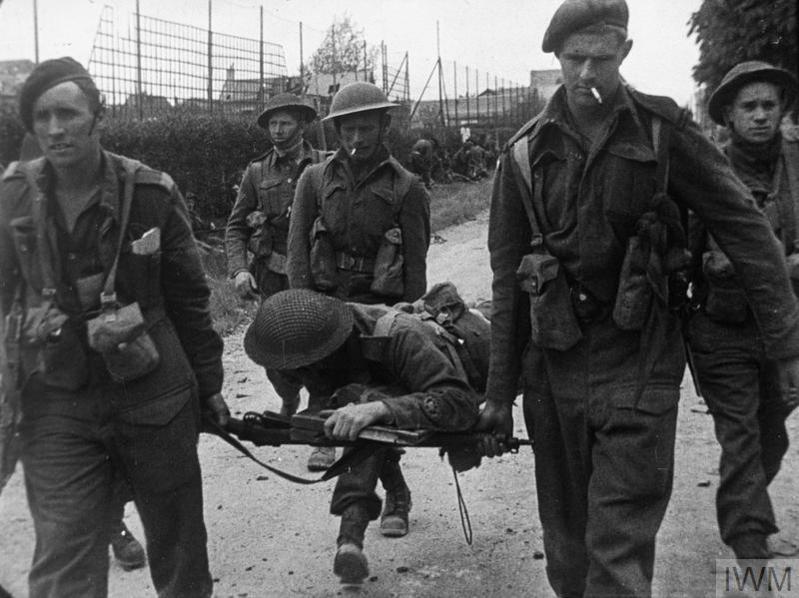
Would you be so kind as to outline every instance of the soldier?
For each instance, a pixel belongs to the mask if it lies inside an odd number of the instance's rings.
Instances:
[[[201,408],[209,410],[221,426],[230,417],[221,395],[223,343],[211,325],[209,291],[182,197],[170,177],[133,160],[104,151],[99,139],[104,117],[102,99],[89,73],[70,57],[41,62],[25,81],[20,96],[20,114],[27,130],[35,135],[44,157],[8,167],[0,187],[0,306],[6,319],[7,366],[20,399],[23,417],[20,430],[26,489],[36,535],[36,547],[29,576],[30,597],[107,595],[109,539],[119,515],[113,512],[115,482],[121,475],[131,488],[146,535],[152,581],[159,596],[211,596],[213,584],[208,565],[197,443]]]
[[[650,596],[656,538],[672,489],[677,403],[685,365],[680,318],[676,312],[685,294],[686,243],[682,213],[692,208],[728,254],[749,295],[768,356],[777,362],[795,396],[799,373],[799,307],[791,291],[783,255],[766,220],[721,153],[671,99],[635,92],[620,81],[619,68],[633,45],[627,37],[628,9],[624,0],[565,0],[555,13],[544,36],[543,49],[559,58],[564,82],[540,114],[514,136],[501,156],[492,197],[488,239],[493,277],[491,358],[485,405],[478,428],[506,435],[512,430],[512,409],[519,373],[524,373],[524,416],[535,445],[535,474],[549,581],[558,596]]]
[[[252,360],[268,368],[287,369],[300,374],[311,392],[332,396],[331,406],[338,408],[325,422],[325,434],[332,439],[355,440],[362,428],[372,424],[385,424],[407,429],[468,430],[477,419],[478,396],[470,386],[463,368],[442,343],[448,342],[419,318],[386,306],[349,303],[305,289],[277,293],[262,303],[245,336],[244,348]],[[368,575],[368,562],[363,552],[364,534],[369,522],[380,515],[380,500],[375,491],[378,477],[382,477],[391,448],[377,449],[338,478],[331,503],[331,513],[341,518],[333,569],[344,584],[361,583]]]
[[[695,273],[693,298],[697,310],[689,322],[689,336],[699,387],[714,419],[716,435],[722,449],[716,505],[721,537],[739,559],[771,557],[766,538],[778,531],[767,487],[777,473],[789,445],[785,422],[788,414],[777,377],[778,363],[772,359],[760,334],[746,295],[729,259],[708,232],[697,228],[699,262]],[[780,132],[780,122],[787,108],[796,97],[796,78],[788,71],[760,61],[749,61],[738,64],[728,72],[710,98],[708,110],[713,121],[728,128],[730,139],[724,150],[735,172],[750,190],[758,206],[765,214],[787,257],[794,288],[799,284],[799,234],[797,230],[799,211],[799,143],[785,141]]]
[[[431,189],[431,175],[433,164],[433,157],[434,153],[433,144],[429,139],[419,139],[413,145],[411,149],[410,160],[410,171],[419,176],[427,189]]]
[[[333,98],[327,120],[333,120],[341,145],[338,151],[323,163],[309,167],[300,178],[293,204],[289,233],[287,271],[291,287],[312,289],[347,300],[370,304],[390,304],[418,299],[426,290],[426,257],[430,236],[429,198],[422,184],[391,155],[384,142],[391,120],[386,111],[394,106],[379,88],[370,83],[356,82],[343,87]],[[388,536],[402,536],[407,533],[410,494],[399,466],[399,454],[391,452],[379,476],[387,492],[386,508],[381,519],[381,532]]]
[[[257,120],[258,124],[269,132],[273,147],[250,163],[244,172],[235,203],[227,223],[225,238],[228,272],[241,299],[263,299],[278,291],[288,289],[286,270],[287,239],[291,206],[298,179],[308,165],[322,161],[327,154],[314,149],[303,137],[306,128],[316,117],[316,111],[294,94],[284,93],[271,98]],[[298,410],[300,382],[267,370],[266,374],[282,401],[281,414],[292,415]],[[308,461],[308,468],[313,471],[327,468],[334,459],[334,449],[313,449]],[[248,249],[253,256],[249,263],[247,259]],[[319,406],[309,405],[312,410]]]
[[[110,542],[112,553],[122,568],[127,571],[138,569],[146,565],[146,552],[141,544],[124,523],[125,504],[133,500],[132,494],[125,480],[120,476],[113,491],[110,510],[111,516],[111,527]],[[42,156],[42,151],[34,134],[28,131],[23,139],[20,151],[20,161],[24,162],[36,159]]]

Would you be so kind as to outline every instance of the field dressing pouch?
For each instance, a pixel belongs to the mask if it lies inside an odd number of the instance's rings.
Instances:
[[[403,275],[404,267],[404,257],[402,251],[403,242],[401,229],[398,227],[387,230],[384,234],[376,256],[373,274],[374,278],[370,286],[370,291],[378,295],[395,298],[402,298],[404,291]]]
[[[538,347],[565,351],[574,346],[583,337],[571,300],[571,293],[564,269],[557,259],[545,248],[535,209],[543,207],[541,171],[537,168],[533,173],[530,164],[529,150],[527,138],[523,137],[513,145],[513,158],[511,162],[520,188],[527,191],[522,199],[531,230],[531,252],[523,256],[516,273],[519,286],[530,298],[531,340]]]
[[[140,165],[138,162],[125,160],[125,184],[121,211],[122,215],[115,259],[107,276],[101,297],[101,314],[87,321],[87,333],[89,346],[102,355],[107,369],[112,379],[118,383],[127,383],[142,377],[155,369],[160,364],[160,356],[154,342],[147,331],[147,327],[138,302],[122,306],[118,303],[114,287],[119,258],[126,232],[133,196],[136,171]],[[142,236],[142,243],[149,234],[148,239],[155,239],[158,235],[160,247],[160,235],[157,228]]]

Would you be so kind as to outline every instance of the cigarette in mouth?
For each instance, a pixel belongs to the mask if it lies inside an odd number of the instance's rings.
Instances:
[[[352,150],[350,152],[350,156],[354,156],[356,154],[357,150],[357,148],[352,148]]]
[[[598,103],[602,105],[603,101],[602,97],[599,92],[595,87],[591,87],[590,89],[591,93]]]

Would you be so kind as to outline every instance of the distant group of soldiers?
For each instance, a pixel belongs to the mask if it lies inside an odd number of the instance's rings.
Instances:
[[[244,335],[244,351],[265,373],[281,400],[280,415],[296,415],[304,387],[310,413],[331,409],[323,428],[331,441],[354,441],[366,426],[379,424],[414,430],[479,431],[482,455],[502,455],[513,430],[512,407],[521,387],[526,428],[535,446],[535,486],[549,581],[558,597],[651,596],[656,536],[669,502],[673,480],[677,409],[687,353],[722,448],[717,506],[720,534],[741,564],[762,562],[781,554],[768,489],[788,448],[786,420],[799,401],[799,144],[780,135],[780,121],[798,95],[795,74],[762,61],[743,62],[730,70],[709,100],[710,117],[729,131],[730,142],[720,150],[671,99],[643,94],[623,82],[618,71],[632,47],[625,0],[564,0],[552,18],[541,45],[560,62],[564,82],[539,115],[514,134],[498,156],[468,139],[452,158],[452,171],[471,181],[493,174],[488,241],[493,277],[490,323],[468,308],[451,285],[428,287],[426,264],[430,235],[430,198],[436,143],[420,139],[411,153],[412,174],[395,159],[385,142],[394,104],[373,84],[358,81],[337,91],[325,120],[333,123],[340,147],[334,152],[317,151],[303,138],[317,111],[292,93],[272,97],[258,118],[273,146],[246,167],[224,235],[229,276],[241,299],[259,301],[256,316]],[[0,185],[0,303],[4,317],[3,421],[19,422],[12,440],[21,457],[37,541],[29,576],[30,597],[107,595],[108,544],[119,522],[119,481],[124,481],[142,519],[154,588],[163,597],[212,595],[197,440],[202,418],[223,429],[231,417],[223,396],[222,340],[212,327],[208,289],[187,205],[170,176],[101,148],[104,105],[90,74],[70,57],[39,63],[22,88],[19,115],[44,155],[9,166]],[[412,494],[401,469],[401,451],[385,445],[338,476],[329,511],[341,519],[332,569],[344,584],[361,583],[369,574],[363,536],[370,521],[379,519],[383,536],[407,535]],[[316,447],[307,458],[309,470],[327,470],[337,459],[333,447]],[[477,327],[470,338],[451,339],[457,319],[472,317]],[[482,361],[463,353],[465,341],[481,343]]]
[[[411,148],[408,167],[410,171],[419,176],[427,189],[431,189],[434,182],[444,184],[455,182],[475,182],[487,177],[499,155],[494,142],[479,143],[469,136],[455,152],[451,154],[447,148],[443,147],[434,139],[423,138],[416,141]]]

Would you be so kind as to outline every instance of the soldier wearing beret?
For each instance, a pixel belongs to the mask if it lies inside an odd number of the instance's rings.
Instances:
[[[305,129],[316,119],[316,110],[292,93],[282,93],[271,98],[257,120],[258,125],[267,130],[273,145],[268,151],[253,160],[244,172],[236,200],[226,226],[225,243],[228,271],[238,293],[242,299],[262,299],[289,287],[286,271],[287,240],[291,205],[298,179],[307,166],[324,160],[327,154],[313,148],[304,138]],[[281,413],[291,415],[297,412],[301,383],[276,372],[266,371],[267,376],[282,401]],[[323,470],[334,461],[334,448],[315,448],[311,454],[307,466],[312,470]],[[248,262],[248,251],[252,257]]]
[[[778,364],[771,356],[761,336],[746,294],[726,254],[707,231],[698,226],[694,230],[697,245],[693,300],[697,308],[689,323],[689,338],[699,385],[715,423],[716,436],[722,448],[716,506],[721,537],[738,559],[767,558],[773,555],[767,539],[778,531],[767,487],[777,474],[789,443],[785,423],[788,413],[777,376]],[[747,61],[732,67],[710,98],[708,110],[713,121],[728,128],[730,139],[723,149],[736,173],[748,188],[773,230],[787,259],[794,289],[799,289],[799,143],[784,139],[780,131],[780,123],[786,110],[796,98],[797,84],[795,76],[786,70],[761,61]],[[774,542],[774,549],[783,550],[788,546]]]
[[[558,596],[651,596],[655,541],[672,489],[677,406],[685,365],[679,311],[684,300],[688,260],[685,227],[688,208],[696,213],[731,260],[747,294],[762,335],[764,350],[781,372],[785,387],[799,384],[799,309],[787,276],[784,255],[747,187],[736,177],[725,157],[671,99],[643,94],[624,84],[618,70],[633,45],[627,36],[628,10],[625,0],[567,0],[556,10],[543,41],[543,51],[556,53],[564,81],[541,113],[511,139],[500,157],[492,197],[488,240],[493,274],[492,351],[486,397],[479,428],[504,434],[512,430],[512,411],[518,376],[523,374],[525,422],[535,445],[535,472],[549,581]],[[489,454],[503,447],[488,446]]]
[[[102,99],[89,73],[71,57],[39,63],[23,85],[19,112],[27,130],[34,135],[44,156],[9,166],[0,185],[0,306],[5,317],[6,370],[2,381],[21,403],[22,421],[19,429],[27,495],[36,533],[36,545],[29,577],[30,598],[107,596],[108,548],[112,525],[120,520],[113,506],[115,481],[122,476],[131,488],[146,535],[152,581],[159,596],[211,596],[213,589],[208,563],[197,443],[201,409],[209,410],[221,426],[229,417],[222,395],[222,341],[211,325],[208,288],[183,199],[171,178],[136,161],[103,150],[99,138],[104,116]]]

